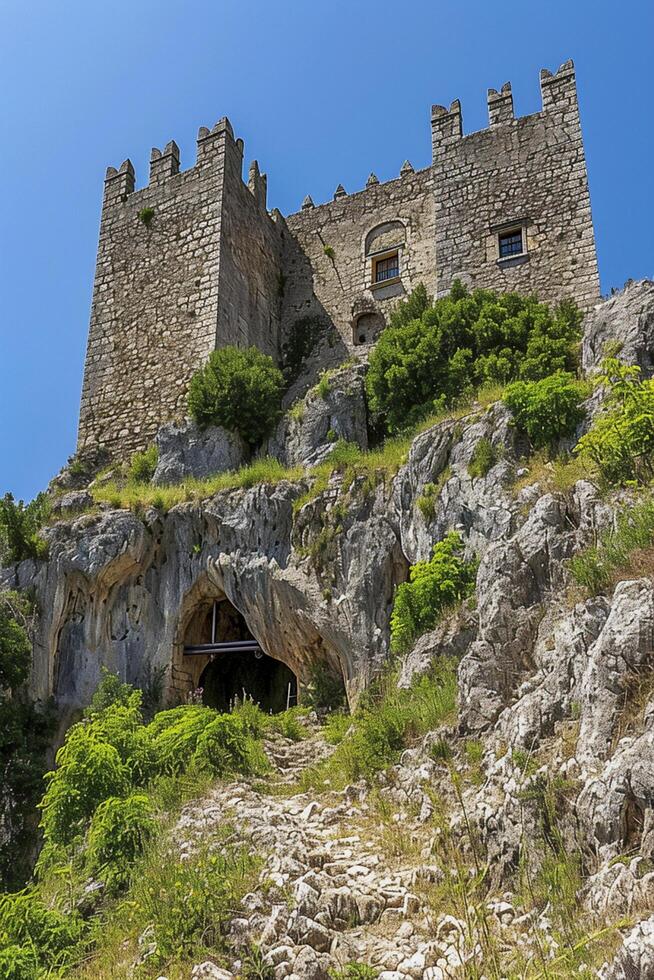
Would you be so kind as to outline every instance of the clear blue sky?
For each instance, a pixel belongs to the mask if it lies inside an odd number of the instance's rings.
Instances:
[[[538,69],[553,68],[572,56],[576,64],[603,292],[631,278],[654,277],[654,71],[654,2],[645,0],[560,0],[490,3],[486,0],[143,0],[0,0],[0,489],[28,499],[44,486],[74,450],[104,170],[130,156],[140,185],[146,181],[150,148],[174,138],[181,147],[183,168],[193,165],[197,129],[227,114],[245,143],[246,163],[255,156],[269,176],[269,204],[286,213],[296,210],[308,192],[317,204],[330,198],[339,181],[351,192],[362,187],[371,169],[383,180],[396,176],[405,157],[418,168],[429,164],[429,105],[461,98],[466,132],[486,126],[485,90],[511,80],[518,114],[539,110]]]

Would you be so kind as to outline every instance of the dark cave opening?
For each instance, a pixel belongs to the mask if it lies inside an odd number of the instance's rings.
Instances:
[[[186,656],[211,657],[201,672],[198,685],[202,690],[203,703],[220,711],[228,711],[236,699],[252,698],[266,712],[277,713],[297,703],[297,677],[283,662],[266,655],[252,635],[242,614],[226,599],[204,602],[193,616],[186,630],[184,649]]]

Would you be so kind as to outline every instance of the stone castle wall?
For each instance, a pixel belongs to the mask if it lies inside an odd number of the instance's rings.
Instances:
[[[199,134],[197,165],[180,174],[177,145],[153,151],[149,186],[134,192],[134,173],[129,161],[107,174],[79,428],[78,450],[101,447],[123,457],[148,445],[162,423],[185,415],[188,380],[214,349],[228,344],[255,345],[279,361],[286,343],[304,332],[311,343],[315,325],[331,329],[330,344],[345,352],[374,341],[395,303],[422,281],[432,295],[444,295],[457,277],[472,286],[536,293],[550,303],[571,296],[586,311],[599,299],[599,283],[585,162],[572,61],[554,73],[541,72],[542,112],[515,119],[510,84],[488,94],[489,129],[463,136],[460,104],[432,107],[432,166],[417,172],[406,162],[397,178],[381,184],[372,173],[364,190],[350,195],[339,185],[332,201],[316,207],[308,197],[299,212],[286,218],[266,211],[266,178],[253,163],[247,185],[242,181],[243,147],[226,119]],[[521,233],[522,253],[508,258],[499,256],[500,235],[509,231]],[[398,274],[380,283],[375,281],[376,262],[397,254]],[[144,208],[150,209],[151,222],[139,220]]]
[[[365,190],[347,196],[338,190],[332,202],[316,207],[307,201],[301,211],[287,218],[288,229],[297,247],[293,255],[287,250],[283,314],[285,330],[292,330],[294,323],[308,315],[328,316],[349,349],[359,343],[358,322],[377,316],[386,319],[393,305],[422,281],[432,295],[436,289],[435,237],[433,183],[431,169],[416,172],[406,164],[399,178],[383,183],[371,181]],[[372,266],[374,257],[397,247],[399,251],[399,278],[387,284],[374,284]],[[374,339],[374,335],[366,334],[366,341]]]
[[[436,260],[439,296],[447,292],[456,276],[473,286],[536,293],[543,301],[555,302],[568,295],[587,311],[599,299],[599,283],[586,168],[579,117],[573,63],[568,61],[555,75],[541,71],[542,112],[514,119],[511,86],[506,84],[499,93],[490,89],[488,101],[490,128],[462,137],[461,107],[457,100],[447,110],[439,105],[432,108],[433,181],[436,212]],[[522,227],[527,246],[525,255],[512,259],[498,258],[498,233],[504,228]]]

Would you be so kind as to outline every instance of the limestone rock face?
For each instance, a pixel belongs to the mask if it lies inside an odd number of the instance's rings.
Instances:
[[[331,373],[322,393],[318,388],[313,388],[281,421],[275,434],[269,441],[266,451],[286,465],[311,467],[323,461],[329,454],[338,440],[345,440],[366,449],[368,444],[367,417],[364,382],[366,366],[357,362]]]
[[[611,964],[605,964],[599,972],[598,977],[603,980],[654,980],[654,915],[634,927],[625,939],[620,949]]]
[[[505,485],[510,478],[521,441],[507,408],[499,403],[484,411],[479,411],[459,420],[447,420],[427,430],[416,438],[396,481],[394,502],[400,524],[403,550],[412,562],[429,559],[434,542],[439,540],[452,528],[458,528],[465,538],[468,554],[482,554],[491,542],[508,537],[515,529],[518,506]],[[486,475],[472,477],[468,469],[480,440],[487,440],[492,446],[494,460]]]
[[[654,280],[643,280],[630,283],[620,292],[598,306],[584,321],[582,352],[582,363],[584,371],[591,371],[598,367],[603,357],[606,344],[617,342],[621,348],[618,356],[626,363],[638,365],[641,369],[643,377],[651,377],[654,373]]]
[[[175,484],[188,477],[203,479],[224,472],[237,469],[247,460],[249,453],[247,446],[239,436],[218,426],[201,429],[191,419],[180,423],[172,422],[164,425],[158,430],[155,441],[159,451],[159,458],[152,482],[157,485]]]
[[[533,663],[532,653],[545,602],[563,583],[564,571],[563,562],[588,540],[598,521],[596,510],[601,513],[601,504],[593,487],[580,481],[570,502],[561,495],[547,494],[539,498],[525,522],[508,541],[499,541],[488,548],[480,564],[477,582],[479,625],[478,637],[462,660],[459,672],[461,724],[472,731],[490,727],[513,695],[521,679],[525,679]]]

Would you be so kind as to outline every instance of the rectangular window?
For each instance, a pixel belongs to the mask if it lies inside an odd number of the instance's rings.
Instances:
[[[376,283],[381,283],[385,281],[399,277],[399,252],[396,252],[391,255],[387,255],[382,258],[374,260],[373,281]]]
[[[500,233],[498,237],[499,245],[499,258],[509,258],[510,257],[523,254],[523,233],[522,229],[515,229],[507,232]]]

